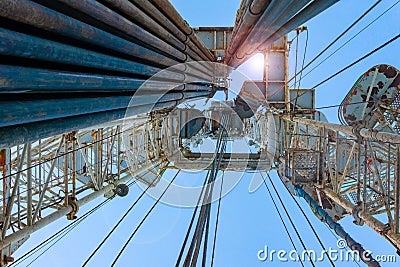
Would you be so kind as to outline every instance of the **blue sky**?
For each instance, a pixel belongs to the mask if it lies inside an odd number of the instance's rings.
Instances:
[[[260,262],[257,258],[257,251],[267,246],[272,249],[292,249],[278,216],[264,187],[253,193],[247,192],[252,174],[246,174],[235,189],[222,199],[215,263],[215,267],[236,266],[300,266],[299,263]],[[120,259],[118,266],[174,266],[193,209],[178,208],[160,204],[139,231]],[[134,187],[126,198],[116,199],[85,221],[31,266],[80,266],[140,193],[138,188]],[[336,55],[305,78],[302,84],[306,88],[312,86],[399,33],[400,4],[350,43]],[[309,29],[309,39],[306,62],[322,49],[370,6],[376,1],[370,0],[343,0],[306,24]],[[354,67],[318,88],[316,92],[316,107],[339,104],[358,77],[374,65],[384,63],[400,67],[399,40]],[[205,0],[199,1],[171,0],[178,10],[191,26],[233,26],[236,11],[240,4],[240,0]],[[90,266],[109,266],[122,245],[153,203],[152,198],[146,197],[133,211],[92,261]],[[341,221],[344,227],[358,241],[376,254],[393,254],[396,250],[366,226],[360,227],[353,225],[351,217]],[[287,194],[276,175],[272,172],[272,177],[280,193],[308,248],[320,249],[319,245],[293,201]],[[61,220],[34,234],[28,242],[15,254],[16,258],[67,223],[66,218]],[[299,200],[320,235],[326,247],[336,248],[336,240],[327,227],[312,214],[302,200]],[[398,0],[385,0],[340,41],[337,47]],[[257,72],[248,64],[240,69],[256,80],[261,78],[261,69]],[[337,108],[324,110],[330,122],[337,122]],[[203,175],[180,175],[178,179],[203,179]],[[81,209],[80,214],[101,201],[97,200]],[[337,266],[358,266],[353,263],[338,263]],[[305,35],[300,37],[300,52],[304,44]],[[290,58],[291,73],[293,73],[294,57]],[[316,266],[330,266],[328,262]],[[396,264],[382,264],[382,266],[396,266]],[[168,172],[166,176],[171,176],[174,172]]]

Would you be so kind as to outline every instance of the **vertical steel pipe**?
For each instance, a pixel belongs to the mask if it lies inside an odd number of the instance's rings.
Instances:
[[[311,3],[292,18],[283,25],[280,29],[276,31],[272,37],[271,37],[258,47],[258,51],[263,51],[271,44],[282,36],[288,33],[292,30],[300,26],[312,18],[316,16],[324,11],[341,0],[315,0]]]
[[[72,17],[76,14],[81,13],[85,15],[103,23],[109,27],[114,28],[117,32],[112,33],[118,37],[118,31],[127,35],[124,39],[133,38],[133,42],[149,47],[153,50],[172,56],[177,60],[181,62],[186,61],[187,57],[182,51],[184,47],[179,50],[158,37],[160,35],[154,35],[105,6],[93,0],[87,0],[83,1],[77,0],[57,0],[55,1],[62,4],[56,5],[60,7],[60,11],[64,10],[61,7],[64,4],[73,10],[69,12],[64,12],[68,15]],[[173,36],[168,36],[170,41],[174,40]],[[149,19],[145,17],[141,19]],[[100,24],[97,28],[101,28]],[[47,3],[49,2],[45,1],[43,2]]]
[[[240,45],[246,39],[254,25],[255,25],[262,14],[270,4],[271,2],[270,0],[266,1],[262,0],[254,0],[251,5],[247,5],[246,9],[239,19],[232,35],[233,36],[227,50],[226,60],[224,61],[229,62],[232,56]]]
[[[176,25],[183,31],[204,54],[210,61],[214,61],[214,58],[211,52],[205,47],[201,41],[193,31],[193,30],[187,23],[179,14],[173,6],[169,1],[161,0],[150,0],[151,3],[160,10]]]
[[[312,3],[311,0],[302,0],[298,1],[288,0],[280,1],[276,0],[272,0],[261,16],[257,21],[248,16],[249,20],[255,24],[249,26],[250,22],[242,22],[243,27],[252,29],[245,38],[240,37],[240,31],[233,35],[232,40],[228,49],[229,53],[225,63],[235,68],[259,51],[265,51],[273,41],[275,41],[282,37],[289,32],[325,10],[340,0],[314,0]],[[255,2],[253,2],[254,7]],[[311,3],[307,5],[310,1]],[[245,20],[246,18],[241,19]]]
[[[81,48],[68,45],[21,33],[0,28],[0,54],[3,55],[29,59],[30,60],[38,60],[52,62],[60,64],[67,64],[111,71],[123,72],[129,74],[144,76],[152,76],[163,69],[124,59],[119,58]],[[176,80],[183,80],[184,78],[182,74],[177,74]]]

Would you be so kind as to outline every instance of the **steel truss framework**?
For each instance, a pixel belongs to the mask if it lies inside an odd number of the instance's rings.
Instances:
[[[167,119],[155,113],[155,117],[143,117],[125,124],[121,121],[40,140],[0,151],[1,191],[0,241],[1,245],[0,266],[11,261],[10,255],[35,231],[64,216],[71,220],[75,218],[79,207],[101,196],[112,198],[119,193],[118,186],[132,179],[140,180],[148,184],[167,167],[175,167],[167,159],[176,155],[177,139],[171,138],[173,126]],[[306,185],[314,189],[318,194],[323,193],[334,203],[344,208],[346,212],[338,213],[337,220],[350,213],[358,225],[365,223],[400,249],[400,178],[400,135],[391,134],[315,121],[316,116],[310,116],[311,120],[282,115],[279,111],[276,116],[278,139],[278,151],[275,160],[280,163],[282,178],[290,178],[292,183]],[[294,109],[306,113],[315,108],[312,90],[304,90],[313,97],[300,98],[299,92],[304,89],[288,90],[288,49],[286,38],[277,39],[338,1],[314,1],[301,12],[297,12],[304,6],[293,5],[286,10],[284,1],[274,1],[275,9],[287,12],[285,16],[276,18],[277,32],[266,33],[259,31],[245,31],[255,26],[272,24],[267,9],[267,1],[258,0],[243,10],[233,34],[234,49],[229,49],[228,40],[231,29],[212,29],[214,56],[224,56],[224,62],[236,66],[251,54],[242,54],[250,48],[262,49],[269,64],[264,67],[263,94],[273,108],[290,113],[293,106],[292,96],[296,95]],[[161,29],[161,35],[142,40],[135,35],[133,39],[146,43],[146,47],[134,44],[115,46],[117,38],[96,30],[96,37],[77,36],[82,39],[111,51],[116,50],[127,58],[136,57],[149,61],[152,65],[127,65],[128,62],[91,52],[90,54],[100,56],[101,68],[107,70],[116,68],[103,63],[118,60],[120,70],[135,75],[144,75],[143,71],[132,70],[132,66],[146,68],[146,75],[151,76],[160,69],[149,66],[161,64],[166,67],[182,62],[197,60],[214,60],[213,56],[192,32],[168,2],[156,0],[152,1],[136,1],[141,3],[140,11],[148,24],[143,27],[152,32],[161,28],[157,21],[165,21],[176,34],[178,39],[170,38],[167,29]],[[26,1],[21,6],[10,0],[2,15],[12,21],[29,24],[24,12],[30,10],[41,11],[42,18],[48,17],[45,6]],[[88,54],[81,49],[77,50],[68,44],[62,44],[61,51],[74,51],[63,56],[78,66],[99,66],[87,58],[75,59],[77,52]],[[6,29],[7,36],[20,36],[25,43],[15,42],[31,48],[28,41],[32,41],[40,52],[47,50],[40,48],[48,44],[56,45],[50,40],[37,38],[31,39]],[[24,70],[40,81],[47,81],[32,70],[21,66],[14,68],[17,74]],[[72,79],[72,91],[88,86],[82,81]],[[59,1],[71,6],[67,10],[80,10],[79,1]],[[121,6],[114,20],[118,19],[120,13],[130,13],[135,6]],[[45,82],[47,90],[64,85],[57,80]],[[26,58],[28,53],[19,54],[16,49],[4,52],[9,56]],[[14,84],[20,80],[11,75],[8,89],[18,89]],[[82,14],[96,14],[94,5],[81,10]],[[68,15],[56,14],[58,18],[72,22]],[[259,16],[253,18],[252,8],[260,8]],[[119,118],[125,113],[119,109],[111,118]],[[201,75],[210,78],[210,70],[203,70]],[[121,90],[126,89],[120,80],[115,82]],[[88,29],[92,29],[78,21],[73,24]],[[238,31],[249,32],[251,36],[241,36]],[[122,24],[118,24],[118,31],[128,29]],[[170,48],[169,52],[158,53],[165,48]],[[54,62],[55,58],[47,56],[46,60]],[[108,8],[100,6],[100,10],[109,12]],[[254,27],[254,29],[270,29],[270,27]],[[95,84],[93,88],[107,90]],[[203,29],[210,36],[211,29]],[[217,46],[219,40],[223,40],[221,47]],[[62,29],[57,29],[56,33],[63,33]],[[27,79],[30,87],[33,80]],[[140,31],[125,33],[131,35]],[[135,17],[135,23],[141,18]],[[43,130],[36,126],[36,131]],[[68,115],[60,114],[60,118]]]
[[[399,178],[400,172],[400,143],[396,141],[396,135],[393,135],[393,142],[388,142],[376,135],[366,136],[359,134],[369,132],[365,128],[358,132],[348,126],[344,126],[327,123],[320,123],[313,120],[283,117],[290,128],[288,149],[286,149],[286,174],[292,178],[293,183],[307,184],[315,188],[317,192],[324,192],[328,197],[347,211],[346,215],[354,215],[354,223],[361,225],[366,224],[389,241],[399,250],[400,246],[399,224],[400,208],[399,202],[400,186]]]
[[[75,220],[79,207],[100,196],[112,198],[117,194],[122,194],[118,190],[119,184],[125,183],[132,178],[146,182],[157,177],[166,164],[152,141],[157,129],[152,127],[152,121],[146,117],[122,125],[121,121],[98,127],[74,132],[25,144],[1,151],[1,169],[3,176],[1,180],[1,231],[2,258],[6,264],[8,258],[29,236],[33,232],[66,215],[69,220]],[[129,150],[124,146],[124,142],[130,142]]]

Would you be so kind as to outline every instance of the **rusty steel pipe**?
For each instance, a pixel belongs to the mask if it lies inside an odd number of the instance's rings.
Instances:
[[[174,7],[169,1],[161,0],[150,0],[151,3],[165,14],[165,16],[169,18],[173,23],[179,27],[179,29],[183,31],[204,54],[210,61],[215,61],[214,57],[210,51],[204,46],[202,42],[193,31],[193,30],[187,23],[179,14]]]
[[[127,77],[119,77],[95,74],[83,74],[69,73],[57,71],[51,71],[42,69],[5,65],[0,65],[0,74],[3,82],[0,85],[0,91],[4,92],[15,91],[46,91],[50,92],[71,91],[79,91],[83,92],[96,91],[131,91],[133,92],[142,86],[142,84],[147,80]],[[175,84],[178,85],[181,83],[175,82],[170,82],[152,81],[146,83],[146,88],[150,90],[158,90],[159,88],[163,88],[163,84],[170,86]]]
[[[121,72],[133,75],[147,76],[149,77],[161,71],[161,68],[155,67],[132,61],[100,53],[77,47],[72,46],[25,34],[0,28],[0,55],[10,56],[32,60],[39,60],[63,64],[68,64],[72,65],[104,70]],[[172,77],[166,75],[162,78],[177,80],[179,81],[184,80],[184,76],[176,72],[176,77]]]
[[[55,119],[93,113],[116,110],[128,107],[130,102],[133,97],[129,95],[127,96],[116,96],[112,95],[100,96],[65,97],[61,98],[57,95],[54,95],[49,98],[42,94],[32,99],[31,95],[19,96],[16,101],[5,101],[4,96],[0,102],[1,109],[0,112],[0,127],[4,127],[35,122]],[[209,88],[204,86],[201,91],[193,92],[167,92],[163,94],[149,95],[151,94],[142,94],[134,97],[136,103],[143,105],[149,105],[154,104],[150,101],[156,100],[159,103],[182,100],[197,97],[207,96],[210,92]]]
[[[166,42],[183,52],[187,52],[188,56],[197,61],[206,60],[201,55],[200,51],[194,49],[186,43],[186,36],[182,33],[183,37],[179,38],[180,35],[176,36],[168,31],[163,24],[160,24],[136,6],[132,3],[128,1],[118,0],[103,0],[99,2],[102,2],[108,5],[121,12],[128,18],[145,29],[161,39]],[[165,21],[161,21],[161,23],[165,23]]]
[[[212,91],[211,83],[214,75],[214,65],[201,62],[179,65],[191,61],[209,60],[211,54],[196,36],[188,25],[176,25],[175,21],[184,21],[164,14],[157,20],[141,6],[127,1],[113,0],[89,1],[65,0],[46,1],[42,0],[3,0],[0,9],[0,15],[7,23],[0,30],[0,54],[4,60],[0,66],[0,74],[2,78],[0,89],[4,96],[0,102],[4,112],[12,115],[0,122],[2,137],[8,145],[36,138],[42,138],[62,132],[80,128],[87,124],[96,124],[120,118],[130,94],[135,92],[140,88],[149,93],[158,94],[172,90],[166,97],[175,104],[188,99],[208,96]],[[146,112],[151,98],[139,97],[137,112]],[[172,94],[183,95],[183,99],[174,99]],[[71,92],[75,93],[73,98],[67,96]],[[148,1],[144,1],[149,6],[154,6]],[[28,108],[31,113],[23,114]],[[145,81],[156,74],[151,81]],[[9,93],[20,93],[13,96]]]
[[[84,97],[44,99],[24,100],[19,99],[15,101],[4,101],[4,96],[0,103],[1,108],[0,113],[0,127],[4,127],[35,122],[80,115],[99,112],[110,111],[128,107],[129,103],[133,96],[108,96],[88,97],[82,96]],[[184,97],[183,93],[169,93],[164,95],[163,95],[159,102],[164,102],[183,99]],[[142,95],[135,98],[144,105],[149,105],[153,103],[148,103],[150,98],[146,95]]]
[[[188,76],[183,71],[184,76],[178,73],[167,70],[156,76],[151,80],[147,81],[146,79],[105,75],[101,74],[71,73],[58,71],[8,65],[0,65],[0,74],[2,81],[0,84],[0,92],[21,91],[44,91],[51,92],[55,91],[59,92],[64,91],[92,92],[109,91],[119,92],[126,91],[134,92],[140,88],[148,90],[170,90],[184,83],[193,82],[202,82],[211,83],[206,79],[208,76],[201,77],[201,73],[197,73],[197,71],[189,71]],[[181,77],[185,77],[184,81],[162,79],[167,77],[176,78],[178,74]]]
[[[26,59],[26,63],[35,60],[39,60],[63,64],[92,68],[94,73],[98,70],[104,70],[116,72],[122,72],[128,74],[124,76],[130,76],[150,77],[157,74],[157,78],[166,79],[179,82],[183,82],[188,78],[196,78],[200,81],[211,81],[213,73],[201,66],[194,63],[190,63],[197,69],[189,71],[180,70],[173,68],[166,70],[148,65],[119,58],[64,44],[9,30],[0,28],[0,55],[12,56]],[[76,68],[71,66],[70,71],[76,73]],[[37,66],[38,62],[31,62],[30,65]],[[125,74],[117,73],[119,77]]]
[[[188,45],[189,48],[204,61],[208,61],[211,60],[209,56],[210,53],[201,41],[197,40],[199,43],[195,44],[196,40],[193,40],[189,35],[194,33],[189,31],[188,35],[185,30],[183,30],[171,21],[169,17],[168,17],[149,1],[147,0],[130,0],[130,2],[144,10],[152,19],[164,27],[168,31],[179,39],[179,40]],[[186,26],[190,28],[185,21]],[[202,47],[201,49],[198,47]]]
[[[144,43],[142,46],[151,46],[151,49],[167,56],[172,57],[180,62],[184,62],[192,60],[196,61],[203,59],[193,51],[185,44],[181,42],[166,30],[156,23],[151,23],[151,18],[137,8],[133,5],[126,1],[122,2],[117,0],[108,0],[102,1],[112,5],[115,3],[120,5],[116,7],[124,7],[126,12],[128,7],[131,20],[133,16],[136,23],[142,21],[142,23],[148,21],[146,25],[151,27],[152,30],[156,29],[156,35],[152,35],[149,31],[149,29],[143,28],[128,20],[107,7],[93,0],[82,1],[74,0],[55,0],[61,3],[72,8],[74,12],[67,12],[67,15],[72,16],[80,12],[90,17],[114,28],[118,31],[122,32],[133,38],[132,41],[139,44]],[[52,2],[37,0],[36,1],[45,5]],[[53,5],[62,10],[62,8],[57,5],[51,4],[49,7]],[[118,32],[113,33],[118,35]],[[200,69],[198,70],[204,72],[204,71]],[[120,4],[125,3],[125,5]]]
[[[121,109],[109,110],[108,111],[69,117],[36,122],[14,126],[0,128],[0,136],[2,137],[0,141],[0,149],[10,148],[11,147],[40,139],[49,137],[97,125],[124,118],[127,110],[125,107]],[[129,108],[129,115],[131,116],[148,112],[152,110],[172,109],[177,105],[186,101],[201,98],[208,95],[203,92],[203,93],[196,97],[192,97],[180,100],[137,106]]]
[[[291,31],[290,29],[294,29],[300,26],[306,22],[310,19],[316,16],[341,0],[315,0],[311,3],[292,18],[286,23],[278,30],[273,35],[257,48],[259,51],[263,51],[271,44],[278,39]]]
[[[45,7],[36,3],[25,0],[3,0],[0,10],[0,16],[25,24],[33,26],[40,29],[82,42],[104,48],[149,62],[153,62],[166,67],[180,63],[178,61],[170,58],[149,49],[133,43],[126,40],[103,31]]]
[[[286,7],[285,6],[282,12],[280,8],[274,9],[271,8],[270,12],[274,12],[278,15],[275,19],[271,18],[269,23],[264,17],[260,19],[261,22],[263,18],[264,19],[263,24],[259,25],[258,24],[254,27],[259,27],[259,29],[254,37],[249,39],[247,44],[258,43],[262,43],[271,36],[284,24],[289,20],[300,10],[310,2],[313,0],[296,0],[288,3]],[[248,56],[253,55],[257,47],[253,47],[246,51],[238,51],[237,56],[238,58],[242,58]],[[268,18],[272,17],[272,15],[266,17]],[[247,46],[244,43],[242,47]],[[268,28],[261,28],[265,26]]]
[[[136,6],[139,7],[159,24],[164,26],[167,30],[179,39],[183,41],[187,41],[187,35],[182,31],[158,9],[148,0],[127,0]]]
[[[77,0],[57,0],[53,1],[37,0],[33,0],[42,5],[75,19],[80,19],[79,15],[83,14],[88,24],[122,38],[172,58],[180,62],[184,62],[187,60],[187,56],[180,50],[162,40],[157,36],[150,33],[144,29],[123,17],[107,7],[93,0],[87,0],[83,1]],[[101,22],[96,24],[93,21]],[[88,21],[90,17],[92,20]]]
[[[272,0],[253,0],[251,3],[250,7],[249,5],[249,11],[251,14],[258,15],[263,13],[268,5],[269,5]]]
[[[227,54],[224,62],[229,62],[232,56],[243,41],[245,39],[246,39],[251,30],[258,20],[262,14],[270,4],[271,1],[258,0],[254,0],[250,6],[248,6],[234,30],[233,34],[234,38],[232,38],[227,50]]]
[[[309,3],[311,0],[303,0],[297,1],[289,0],[281,1],[273,0],[252,28],[251,32],[247,36],[242,42],[237,42],[235,34],[232,38],[233,42],[231,42],[230,47],[238,47],[233,53],[233,49],[229,48],[229,52],[231,53],[226,61],[227,64],[235,68],[237,67],[248,59],[258,51],[262,52],[266,50],[272,42],[277,40],[292,30],[309,20],[331,6],[340,0],[315,0]]]
[[[156,21],[138,7],[132,3],[128,1],[124,0],[101,0],[100,2],[106,5],[115,10],[117,10],[126,16],[126,18],[139,25],[144,29],[159,37],[164,41],[169,43],[173,46],[182,51],[186,50],[185,49],[185,45],[179,37],[175,34],[169,32],[165,29],[163,24]]]
[[[255,24],[250,32],[240,45],[232,58],[230,63],[233,67],[237,67],[236,61],[242,59],[247,55],[248,51],[250,52],[254,51],[256,47],[260,44],[264,34],[268,34],[270,28],[273,24],[279,17],[281,15],[288,11],[287,9],[290,7],[294,0],[284,0],[280,1],[274,0],[271,3]]]

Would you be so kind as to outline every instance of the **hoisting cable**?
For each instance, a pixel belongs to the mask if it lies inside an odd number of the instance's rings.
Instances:
[[[216,149],[214,154],[214,158],[208,181],[206,192],[203,199],[203,204],[201,208],[198,220],[190,246],[183,265],[185,267],[191,266],[195,266],[197,262],[201,244],[204,233],[204,230],[206,230],[206,235],[208,238],[207,225],[205,228],[205,223],[209,223],[211,200],[215,178],[216,178],[226,147],[226,143],[225,134],[226,132],[224,128],[229,118],[230,117],[223,113],[221,120],[217,143]],[[205,253],[203,252],[203,259],[202,264],[204,267],[205,261]],[[207,242],[204,242],[204,246],[203,251],[207,250]]]
[[[215,250],[216,246],[217,235],[219,219],[220,212],[220,208],[222,196],[223,188],[224,176],[225,172],[223,172],[222,175],[221,179],[220,192],[218,202],[217,213],[216,218],[216,222],[214,232],[213,245],[212,250],[211,265],[209,266],[213,267],[214,263]]]
[[[298,82],[298,86],[296,86],[296,79],[295,77],[294,89],[300,89],[303,72],[304,68],[305,60],[307,53],[308,44],[309,36],[309,32],[307,28],[305,29],[306,33],[306,38],[303,56],[302,62],[302,66],[300,72],[300,77]],[[296,32],[297,39],[296,46],[296,64],[295,73],[297,73],[297,66],[298,42],[298,38],[299,32]],[[297,95],[299,94],[299,90],[296,90],[296,96],[295,101],[293,105],[293,113],[294,113],[297,103]],[[298,75],[294,76],[297,77],[297,76]]]
[[[307,76],[317,68],[325,62],[334,55],[345,46],[349,43],[356,37],[360,34],[366,29],[390,10],[400,2],[400,0],[398,1],[386,10],[379,16],[362,29],[352,37],[343,44],[338,48],[330,54],[319,63],[306,73],[303,78]]]
[[[292,219],[284,204],[284,203],[279,194],[268,172],[266,172],[267,177],[268,177],[271,184],[286,214],[299,240],[302,245],[303,249],[306,251],[308,251],[299,232],[298,231],[295,224]],[[315,267],[315,265],[309,253],[306,253],[310,261],[312,266]]]
[[[185,237],[175,266],[179,266],[181,259],[183,255],[184,249],[185,248],[192,228],[197,212],[201,199],[203,195],[204,189],[206,187],[208,174],[211,171],[208,171],[208,172],[205,179],[200,193],[192,216],[189,225],[187,232]]]
[[[297,73],[298,61],[298,56],[299,40],[299,36],[300,32],[297,28],[296,30],[296,34],[295,41],[296,39],[295,52],[295,68],[294,72]],[[296,89],[297,83],[297,75],[295,75],[294,78],[294,89]],[[295,110],[296,102],[295,100],[295,104],[293,106],[292,111],[294,115]],[[298,94],[298,91],[295,92]]]
[[[28,266],[34,262],[63,238],[83,221],[88,217],[113,199],[107,198],[95,207],[88,211],[77,219],[67,225],[39,244],[12,263],[8,266],[17,266],[32,256],[41,249],[45,247],[46,245],[51,244],[33,260],[26,266]],[[136,180],[128,184],[129,187],[136,183]]]
[[[289,82],[293,81],[293,79],[305,70],[312,63],[317,59],[328,49],[334,44],[342,37],[363,18],[371,11],[373,10],[380,1],[378,1],[365,12],[351,25],[341,34],[333,41],[321,52],[315,57],[303,68],[297,73],[290,78],[280,90],[289,85]],[[399,0],[391,6],[382,13],[367,25],[354,35],[342,45],[327,57],[315,67],[300,78],[300,81],[305,77],[311,72],[336,53],[349,43],[360,34],[377,21],[388,12],[395,6],[400,2],[400,0]],[[297,98],[305,94],[306,93],[303,93],[297,96],[296,95],[295,101],[297,101]]]
[[[316,85],[311,88],[316,88],[333,78],[343,72],[360,62],[366,58],[370,56],[386,46],[395,41],[400,37],[400,34],[398,34],[398,35],[394,37],[380,46],[373,50],[357,60],[345,67],[329,77],[322,81]]]
[[[208,198],[207,203],[207,221],[206,225],[205,238],[203,252],[202,267],[205,267],[206,261],[207,250],[209,231],[210,218],[212,195],[212,191],[211,191]],[[215,172],[214,178],[212,182],[212,189],[213,189],[215,184],[214,183],[216,179],[217,173],[219,169],[222,158],[226,150],[226,140],[224,140],[222,145],[223,147],[220,154],[219,155],[219,161],[216,167]],[[218,209],[220,206],[220,200],[222,199],[219,199],[219,204]],[[217,223],[218,218],[217,216],[216,221]]]
[[[295,186],[296,191],[300,197],[304,198],[309,205],[313,211],[321,216],[323,222],[328,223],[329,227],[333,229],[337,235],[344,239],[349,247],[354,251],[357,252],[362,261],[366,264],[371,267],[380,267],[380,264],[372,257],[370,253],[363,248],[361,244],[357,242],[344,230],[342,226],[329,216],[327,212],[306,192],[299,186]]]
[[[124,214],[109,232],[104,238],[98,245],[88,258],[86,260],[83,264],[82,267],[86,266],[88,263],[113,233],[116,229],[122,222],[133,209],[146,193],[153,185],[158,179],[159,176],[156,176],[152,183],[147,186],[147,187],[134,202],[126,211]]]
[[[228,121],[230,117],[226,116],[224,123],[222,126],[223,127],[222,134],[222,147],[221,151],[218,155],[218,162],[214,169],[215,173],[214,178],[212,182],[214,188],[214,183],[216,179],[216,177],[220,168],[220,165],[222,161],[223,156],[226,150],[226,144],[227,146],[226,137],[226,132],[224,129],[225,125]],[[211,206],[212,196],[212,192],[211,192],[207,203],[208,211],[208,216],[206,228],[205,239],[204,243],[203,256],[202,267],[205,267],[206,261],[206,257],[208,240],[209,230],[210,216]],[[222,174],[221,180],[220,197],[218,203],[217,215],[216,220],[216,224],[218,224],[218,218],[220,206],[221,197],[222,191],[223,176]],[[214,238],[212,255],[214,255],[215,251],[215,238]],[[216,235],[216,232],[217,228],[215,228],[214,235]]]
[[[95,207],[88,211],[76,220],[75,220],[61,229],[32,249],[26,253],[9,265],[10,266],[17,266],[23,262],[34,254],[39,250],[49,244],[61,235],[63,236],[67,233],[68,233],[73,229],[81,222],[90,215],[110,201],[110,199],[106,199],[100,203]],[[45,250],[46,251],[56,243],[52,243],[50,247]],[[39,255],[40,257],[43,253]]]
[[[28,264],[27,263],[26,267],[31,265],[32,264],[37,260],[45,253],[56,244],[78,225],[83,222],[83,220],[87,217],[91,215],[91,213],[89,214],[81,220],[79,221],[71,227],[60,236],[48,247],[43,251]],[[111,200],[109,199],[107,199],[107,200],[100,204],[105,204],[109,202]],[[99,208],[103,206],[104,205],[100,205]],[[93,211],[93,212],[97,210],[97,209]]]
[[[304,49],[302,64],[301,70],[298,72],[300,72],[300,76],[298,84],[298,87],[296,88],[300,89],[301,85],[301,83],[303,76],[302,77],[305,63],[305,61],[307,54],[308,45],[309,37],[309,33],[308,29],[304,30],[306,31],[306,39]]]
[[[299,32],[296,28],[296,36],[295,41],[296,39],[295,58],[295,73],[297,73],[298,63],[298,54],[299,50],[298,52],[299,46],[299,38],[300,30]],[[297,75],[295,75],[294,78],[294,87],[296,90],[297,82]]]
[[[301,265],[304,267],[304,264],[300,256],[299,255],[298,250],[291,236],[287,226],[285,222],[274,198],[273,197],[272,193],[267,184],[264,175],[263,177],[261,170],[259,173],[261,177],[269,195],[277,212],[280,219],[288,237],[291,243],[294,250],[295,250]]]
[[[183,266],[189,266],[194,257],[196,262],[197,262],[198,252],[200,248],[201,240],[202,239],[198,239],[203,236],[204,230],[204,224],[207,217],[206,214],[206,200],[208,197],[211,185],[209,183],[211,175],[208,176],[206,180],[207,180],[206,191],[203,198],[203,202],[201,207],[200,212],[198,219],[189,249],[185,258]],[[181,248],[184,249],[184,247]]]
[[[381,2],[383,0],[379,0],[376,2],[358,18],[347,28],[338,36],[330,43],[317,55],[309,62],[304,66],[301,68],[299,72],[295,72],[294,76],[293,77],[289,79],[287,83],[291,82],[294,79],[313,63],[321,56],[338,41],[357,24]],[[353,39],[377,20],[392,8],[393,6],[387,10],[379,16],[359,32],[346,42],[343,46],[338,49],[339,50]],[[325,58],[320,64],[325,61],[330,57],[334,54],[332,54]],[[303,78],[300,78],[300,82],[301,80]],[[333,52],[336,53],[337,51]]]
[[[211,164],[212,168],[208,171],[204,186],[200,195],[189,226],[178,258],[175,266],[180,266],[184,251],[187,244],[188,238],[192,230],[194,220],[202,196],[202,203],[193,234],[191,242],[187,251],[183,266],[187,267],[196,265],[203,236],[206,236],[205,241],[203,244],[203,257],[202,266],[205,266],[209,231],[210,214],[211,208],[212,193],[216,177],[226,149],[226,137],[225,139],[226,132],[224,128],[230,117],[226,114],[222,114],[221,120],[213,162]],[[204,196],[202,195],[205,186]]]
[[[180,170],[179,169],[168,185],[164,190],[160,196],[147,213],[132,233],[119,252],[114,260],[111,265],[111,267],[115,266],[116,263],[134,236],[140,228],[147,218],[151,213],[162,198],[169,188],[176,178],[180,172]]]
[[[296,204],[299,209],[309,225],[312,231],[322,248],[324,253],[328,256],[328,259],[333,267],[335,267],[335,265],[331,258],[330,258],[326,249],[322,241],[316,231],[314,227],[306,214],[304,210],[300,205],[295,197],[290,193],[289,189],[285,186],[284,186],[286,189],[288,193]]]
[[[312,89],[315,89],[333,78],[345,71],[364,60],[365,59],[374,54],[388,45],[397,40],[400,36],[400,34],[397,35],[388,41],[376,48],[371,51],[343,68],[330,76],[324,80],[312,87]],[[307,92],[304,92],[300,94],[293,100],[297,99],[306,93]]]

